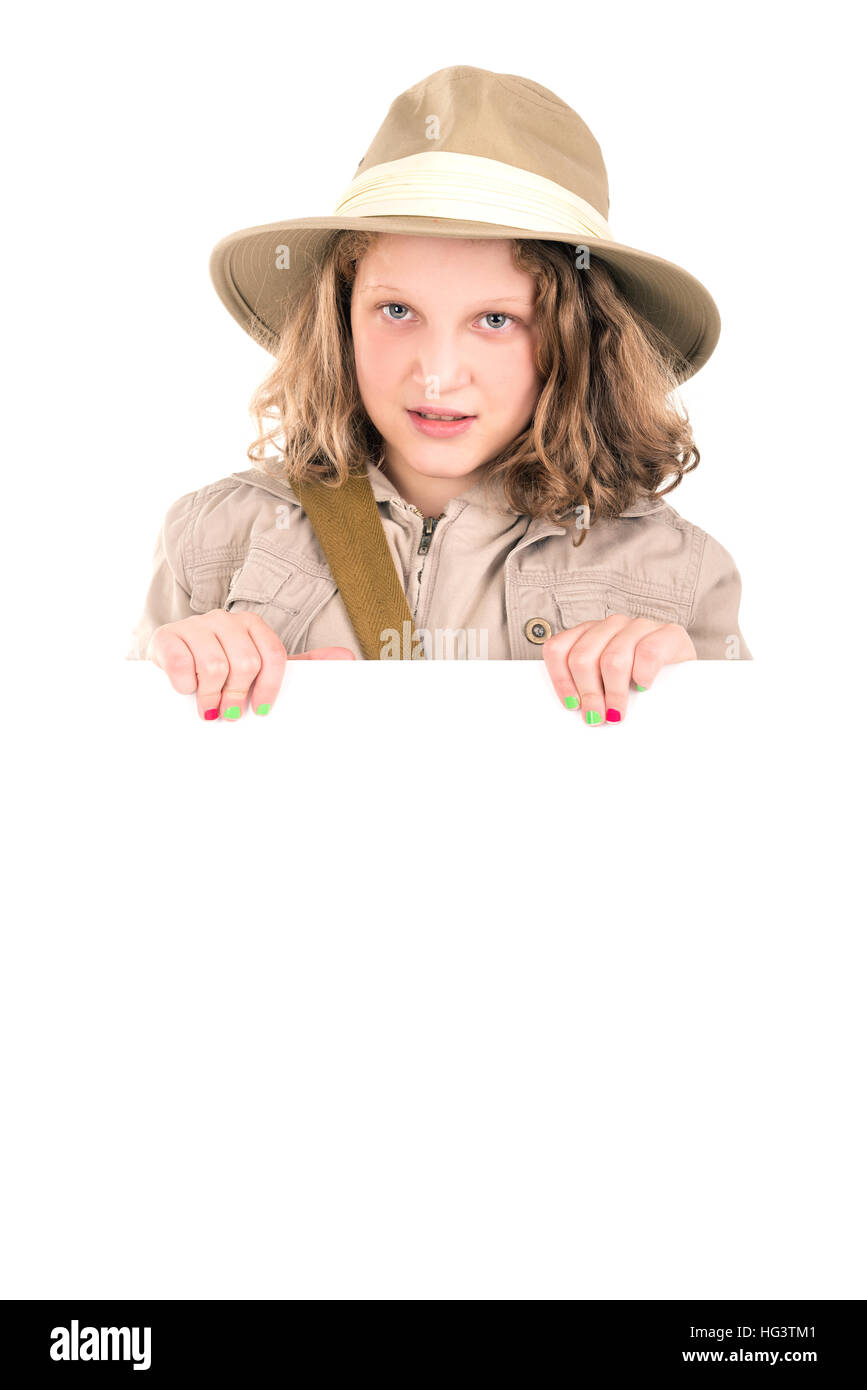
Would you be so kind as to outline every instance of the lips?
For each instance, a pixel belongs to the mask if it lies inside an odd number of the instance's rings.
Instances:
[[[454,418],[459,419],[472,418],[469,413],[461,412],[456,409],[452,410],[433,410],[428,407],[411,407],[408,408],[411,413],[437,417],[438,418]]]
[[[444,418],[440,415],[433,418],[425,418],[420,411],[407,410],[413,430],[430,439],[436,439],[443,440],[465,434],[471,429],[476,417],[471,415],[458,419],[452,419]]]

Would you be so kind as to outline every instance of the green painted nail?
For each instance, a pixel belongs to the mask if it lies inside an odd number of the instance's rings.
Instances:
[[[589,724],[593,724],[600,723],[602,717],[600,713],[589,709],[586,713],[586,722]]]
[[[564,696],[564,705],[569,709],[573,709],[577,707],[579,702],[577,697],[573,695]]]
[[[224,718],[231,720],[237,719],[240,715],[240,707],[236,705],[226,709],[224,712]]]
[[[255,711],[257,715],[266,715],[270,711],[271,705],[268,703],[263,703]]]
[[[635,688],[639,691],[645,691],[647,688],[643,686],[636,683]]]

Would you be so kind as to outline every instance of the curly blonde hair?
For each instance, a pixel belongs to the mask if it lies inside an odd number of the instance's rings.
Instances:
[[[571,244],[517,238],[512,242],[516,267],[533,273],[537,287],[535,309],[539,332],[535,364],[543,383],[529,426],[488,464],[490,475],[502,479],[507,504],[517,512],[556,523],[581,504],[589,525],[597,518],[617,516],[644,497],[670,492],[701,459],[685,409],[670,400],[689,368],[665,337],[624,299],[608,266],[590,253],[589,264],[578,273]],[[275,366],[251,397],[250,412],[260,432],[246,452],[252,464],[271,474],[264,448],[270,443],[279,450],[279,477],[285,482],[315,478],[338,487],[351,473],[364,472],[368,459],[381,466],[385,457],[384,440],[365,412],[356,378],[350,318],[352,287],[359,263],[381,234],[339,229],[332,234],[303,295],[281,327]]]

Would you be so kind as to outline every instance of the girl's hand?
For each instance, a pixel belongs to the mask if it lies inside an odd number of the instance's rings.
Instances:
[[[267,714],[280,688],[287,660],[306,659],[355,659],[351,650],[340,647],[327,647],[288,657],[279,637],[257,613],[216,609],[206,613],[161,626],[152,634],[146,656],[165,671],[174,689],[181,693],[196,693],[199,716],[208,721],[222,715],[230,720],[240,718],[248,691],[257,714]]]
[[[619,722],[625,713],[630,679],[641,689],[648,689],[662,666],[697,659],[696,648],[682,625],[613,614],[602,620],[590,620],[552,636],[543,644],[543,656],[558,696],[570,708],[580,708],[587,723]]]

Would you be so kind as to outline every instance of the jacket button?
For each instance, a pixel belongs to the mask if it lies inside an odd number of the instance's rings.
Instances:
[[[549,623],[545,619],[537,617],[527,621],[524,628],[525,634],[529,641],[535,644],[543,644],[552,634],[552,629]]]

